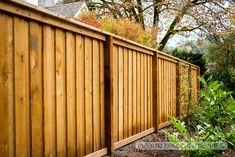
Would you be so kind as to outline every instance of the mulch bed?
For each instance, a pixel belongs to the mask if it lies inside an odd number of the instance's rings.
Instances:
[[[161,129],[158,133],[154,133],[144,137],[134,142],[129,144],[116,150],[115,151],[113,155],[115,157],[180,157],[182,154],[182,152],[178,150],[137,150],[135,146],[136,142],[164,142],[168,141],[166,136]],[[220,153],[219,157],[235,157],[235,149],[229,149],[227,150],[225,150],[221,155]],[[174,132],[174,130],[171,126],[167,126],[169,127],[163,128],[170,132]]]
[[[135,142],[166,142],[167,140],[166,134],[162,132],[162,130],[161,129],[158,133],[154,133],[144,137],[130,144],[115,150],[114,156],[117,157],[135,157],[133,156],[144,157],[180,157],[181,155],[181,151],[177,150],[136,150],[135,144],[137,143]],[[167,129],[170,132],[174,132],[174,129],[170,126],[168,127],[163,129]]]

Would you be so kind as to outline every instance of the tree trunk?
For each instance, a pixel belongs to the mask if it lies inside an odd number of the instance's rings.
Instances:
[[[154,27],[155,25],[158,29],[159,21],[159,16],[160,10],[162,6],[160,3],[163,1],[161,0],[155,0],[153,3],[154,10],[153,25]]]
[[[137,0],[137,4],[138,16],[138,22],[142,25],[143,29],[145,29],[144,18],[143,14],[143,10],[142,1],[141,0]]]
[[[160,45],[158,49],[159,50],[161,51],[166,45],[171,36],[175,33],[174,30],[177,25],[182,19],[187,10],[190,8],[190,4],[188,4],[181,10],[183,11],[178,12],[178,13],[175,18],[172,22],[170,26],[165,35],[159,44]]]

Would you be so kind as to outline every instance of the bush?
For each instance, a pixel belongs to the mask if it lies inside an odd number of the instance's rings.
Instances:
[[[156,40],[157,30],[153,28],[147,28],[145,31],[143,28],[140,24],[130,19],[115,19],[111,17],[106,17],[102,19],[98,19],[97,15],[95,13],[91,12],[89,12],[81,14],[77,20],[84,23],[88,24],[95,27],[122,37],[129,39],[149,47],[155,47],[156,45]]]
[[[224,83],[224,89],[233,91],[233,96],[235,97],[235,46],[235,29],[231,28],[222,33],[215,38],[212,38],[211,43],[209,46],[208,51],[207,57],[208,59],[208,65],[207,63],[208,69],[208,75],[212,75],[214,80],[218,80]]]
[[[170,118],[173,125],[177,131],[176,133],[172,134],[166,131],[165,132],[169,138],[170,142],[177,142],[177,147],[184,149],[182,142],[198,142],[202,144],[207,144],[204,142],[226,142],[229,146],[234,147],[235,143],[235,124],[234,126],[235,118],[235,101],[231,96],[231,92],[227,92],[222,89],[221,84],[217,81],[207,83],[204,79],[199,77],[199,81],[200,80],[204,86],[204,88],[201,92],[201,98],[199,106],[200,106],[196,112],[195,110],[195,116],[196,122],[190,126],[186,126],[185,123],[180,121],[173,117]],[[218,150],[201,150],[184,150],[185,156],[213,156],[217,155],[220,151]],[[195,132],[193,136],[189,132],[187,128],[191,128],[190,127],[194,128]],[[179,139],[180,135],[184,137],[184,138]]]
[[[101,23],[97,20],[98,18],[96,14],[92,12],[82,12],[79,17],[80,18],[77,18],[75,19],[83,23],[93,26],[97,28],[101,28]]]
[[[198,52],[196,53],[189,51],[177,48],[173,50],[168,53],[176,57],[186,61],[190,63],[194,64],[200,67],[200,75],[204,75],[206,71],[206,60],[204,55],[201,51],[201,53]]]

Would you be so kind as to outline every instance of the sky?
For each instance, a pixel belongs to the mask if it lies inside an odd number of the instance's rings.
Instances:
[[[38,0],[25,0],[28,2],[32,4],[37,5],[38,4]]]
[[[27,2],[35,5],[38,5],[38,0],[26,0]],[[58,0],[53,0],[56,1]]]

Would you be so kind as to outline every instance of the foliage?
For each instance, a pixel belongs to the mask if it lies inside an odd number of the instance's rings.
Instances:
[[[206,70],[206,60],[204,54],[202,52],[198,53],[194,53],[193,51],[188,51],[184,49],[176,48],[176,49],[170,52],[169,53],[174,56],[181,59],[196,65],[200,67],[200,75],[201,75],[205,74]]]
[[[199,106],[200,106],[196,112],[195,110],[195,117],[198,121],[191,125],[193,126],[185,126],[185,123],[180,121],[173,117],[170,118],[173,125],[178,132],[174,134],[170,134],[169,132],[165,131],[165,132],[169,138],[170,142],[178,142],[177,145],[178,147],[183,148],[182,142],[198,142],[202,143],[209,142],[226,142],[231,146],[235,146],[235,123],[234,125],[235,119],[235,100],[231,96],[231,92],[227,92],[222,89],[221,84],[217,81],[207,83],[203,78],[199,77],[199,79],[205,87],[201,92],[201,98]],[[186,156],[214,156],[221,151],[217,150],[200,150],[194,149],[196,150],[185,150],[184,152]],[[193,135],[188,131],[187,127],[193,127],[196,135]],[[179,135],[183,136],[185,138],[181,139]]]
[[[155,29],[150,29],[147,31],[144,30],[140,24],[136,22],[129,19],[115,19],[111,17],[107,17],[102,19],[98,19],[97,15],[95,13],[91,12],[89,12],[81,14],[77,20],[84,23],[88,24],[103,30],[120,36],[137,42],[144,45],[151,47],[154,47],[156,38],[157,30]]]
[[[97,15],[93,12],[82,12],[79,17],[80,18],[75,19],[83,23],[85,23],[89,25],[93,26],[97,28],[101,28],[101,24],[99,20],[98,22],[98,18]]]
[[[200,112],[196,115],[201,118],[200,119],[201,123],[205,122],[209,124],[214,128],[217,126],[221,128],[221,130],[224,130],[228,124],[230,124],[235,121],[231,121],[232,115],[233,110],[235,106],[235,102],[233,98],[231,96],[232,92],[227,92],[222,89],[221,84],[217,81],[207,83],[202,77],[199,77],[199,80],[203,83],[204,87],[204,88],[201,93],[201,101],[200,108],[201,106]],[[235,120],[235,117],[233,117],[233,120]],[[211,77],[209,80],[210,81]]]
[[[132,21],[129,19],[118,19],[110,18],[106,18],[102,20],[102,29],[126,38],[137,42],[150,47],[154,47],[156,38],[157,30],[155,29],[150,29],[146,31],[142,28],[140,24],[134,21]]]
[[[147,26],[153,26],[162,31],[163,35],[159,44],[160,45],[159,50],[162,50],[165,46],[168,40],[173,36],[177,34],[182,34],[187,35],[188,32],[193,32],[201,34],[205,33],[207,34],[220,32],[222,30],[226,29],[229,19],[229,15],[232,10],[230,7],[234,4],[234,1],[220,0],[162,0],[156,1],[152,0],[148,1],[141,0],[121,1],[115,0],[111,1],[107,0],[100,1],[93,1],[93,7],[95,7],[97,11],[101,15],[110,15],[116,18],[126,18],[134,20],[142,25],[143,29]]]
[[[234,92],[233,96],[235,96],[235,46],[235,29],[230,29],[217,36],[213,38],[212,42],[209,47],[208,52],[207,59],[208,57],[208,62],[207,66],[209,70],[208,71],[208,75],[212,75],[214,80],[218,80],[222,82],[223,82],[225,88]]]
[[[205,34],[217,33],[227,28],[230,13],[232,12],[232,5],[234,5],[234,0],[157,0],[159,1],[152,0],[148,1],[142,0],[133,0],[127,1],[111,0],[103,0],[99,1],[93,0],[85,0],[90,10],[94,10],[101,16],[111,16],[116,19],[130,19],[135,21],[140,24],[144,29],[147,26],[154,27],[158,30],[161,30],[163,35],[159,43],[159,50],[163,49],[171,37],[178,34],[188,35],[189,32],[193,32],[200,35]],[[60,3],[67,3],[74,2],[80,0],[59,0]]]

